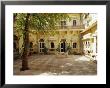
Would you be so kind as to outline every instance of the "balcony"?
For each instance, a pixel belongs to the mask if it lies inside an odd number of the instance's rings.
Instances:
[[[80,25],[72,26],[73,25],[69,26],[65,25],[66,26],[57,26],[57,29],[85,29],[85,26],[84,25]]]

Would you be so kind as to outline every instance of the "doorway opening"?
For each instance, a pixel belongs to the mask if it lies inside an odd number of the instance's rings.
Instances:
[[[65,52],[66,50],[66,39],[62,39],[61,41],[60,48],[60,52]]]
[[[41,39],[39,41],[39,52],[42,53],[43,53],[44,47],[44,41],[45,40]]]

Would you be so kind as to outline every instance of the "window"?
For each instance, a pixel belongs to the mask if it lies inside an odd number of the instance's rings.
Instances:
[[[66,21],[61,21],[61,28],[65,28],[66,26]]]
[[[76,48],[77,44],[78,43],[73,43],[73,48]]]
[[[61,26],[65,26],[66,25],[66,21],[61,21]]]
[[[40,42],[40,48],[44,48],[44,42]]]
[[[40,39],[39,42],[44,42],[44,40],[42,39]]]
[[[39,42],[40,52],[44,52],[43,51],[45,45],[43,44],[45,44],[43,39],[40,39]]]
[[[76,20],[73,20],[73,26],[76,26]]]
[[[55,43],[51,42],[51,48],[54,48],[54,44]]]

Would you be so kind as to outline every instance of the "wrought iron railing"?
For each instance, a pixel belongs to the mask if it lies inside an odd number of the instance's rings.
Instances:
[[[84,29],[86,27],[83,25],[69,26],[65,25],[66,26],[57,26],[57,29]]]

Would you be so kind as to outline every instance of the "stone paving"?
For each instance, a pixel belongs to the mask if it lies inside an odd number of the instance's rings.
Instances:
[[[64,58],[58,57],[55,56],[57,55],[33,55],[28,57],[29,67],[31,69],[24,71],[20,71],[21,66],[21,62],[22,63],[20,59],[14,61],[14,75],[97,75],[97,64],[92,61],[88,58],[84,56],[78,55],[70,55],[67,57],[62,57]]]

